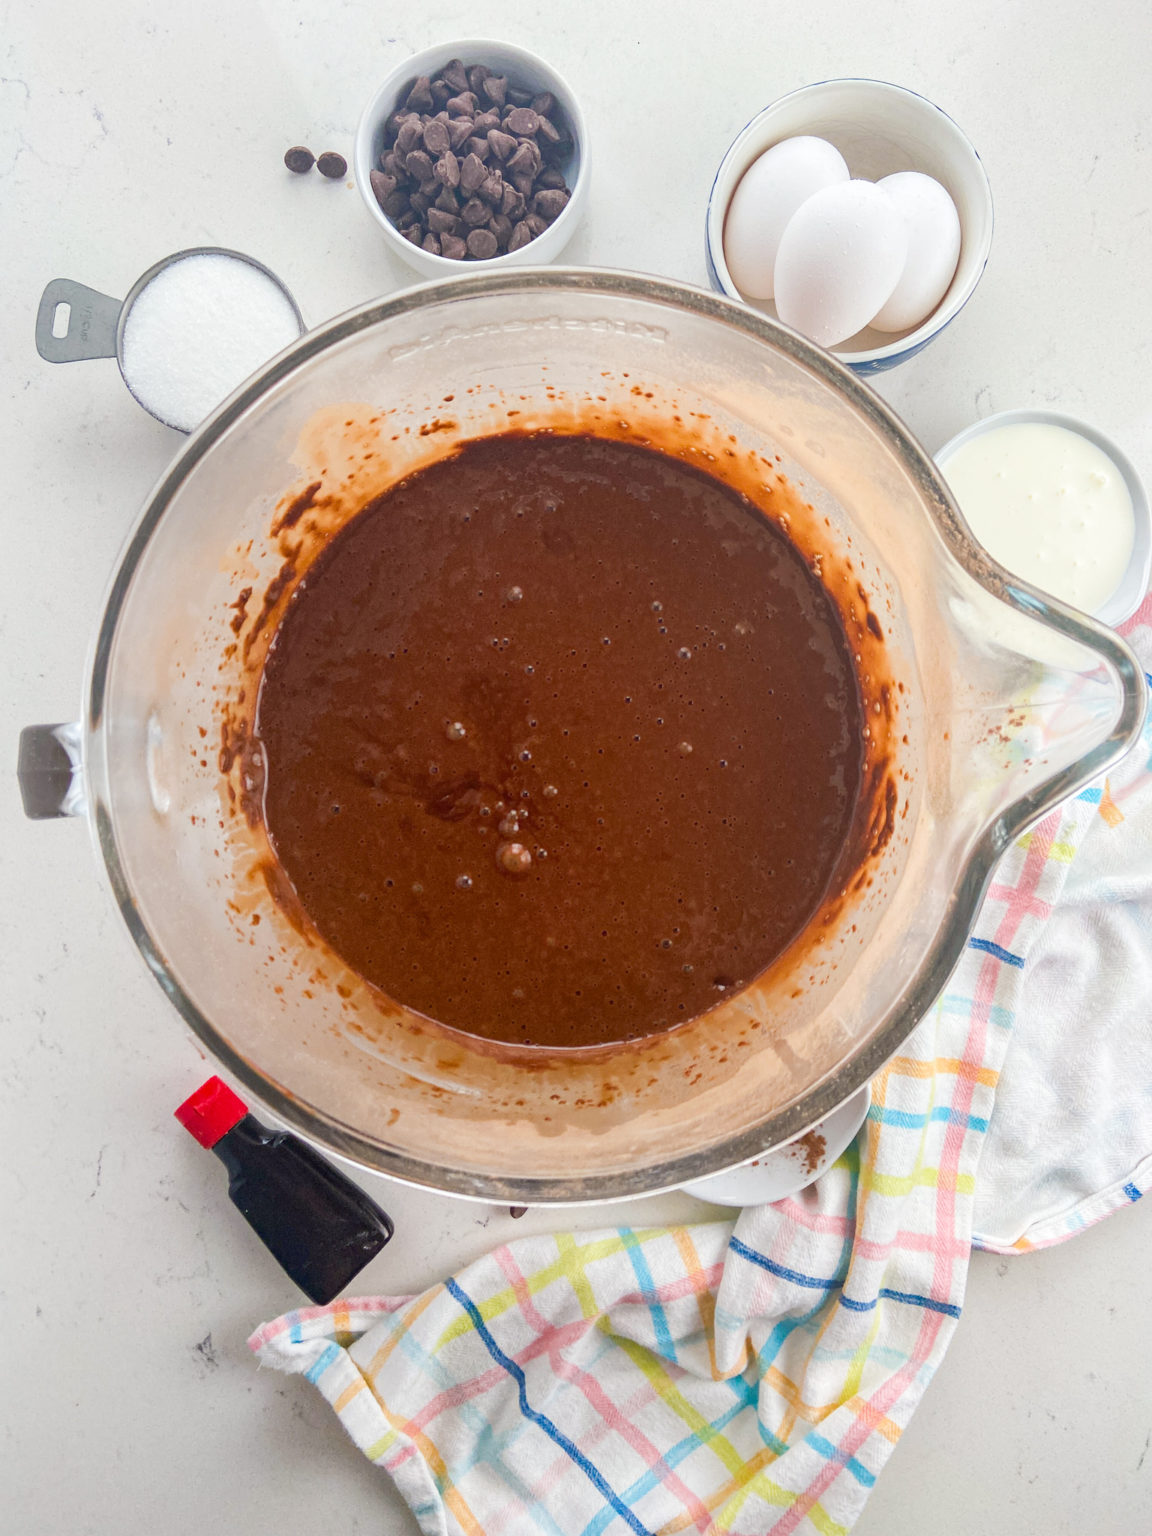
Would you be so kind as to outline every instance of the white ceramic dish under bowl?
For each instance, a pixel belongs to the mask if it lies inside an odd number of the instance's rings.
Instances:
[[[987,175],[973,146],[955,122],[937,106],[911,90],[878,80],[847,78],[807,85],[777,100],[752,119],[733,142],[720,164],[709,198],[705,224],[705,251],[710,281],[715,289],[777,319],[773,303],[747,299],[734,284],[725,262],[723,246],[724,221],[732,195],[748,167],[770,146],[797,135],[815,135],[833,144],[844,157],[852,177],[875,180],[899,171],[916,170],[936,178],[951,195],[960,218],[962,241],[956,273],[940,304],[921,324],[895,336],[867,328],[832,350],[834,356],[861,376],[888,370],[917,354],[954,319],[974,292],[989,257],[993,230],[993,204]]]
[[[942,470],[947,459],[971,439],[1000,427],[1018,424],[1054,425],[1076,434],[1096,446],[1113,464],[1125,482],[1132,504],[1134,537],[1131,556],[1121,580],[1106,600],[1093,609],[1093,617],[1112,627],[1116,627],[1134,614],[1147,592],[1152,568],[1152,512],[1147,491],[1136,468],[1118,445],[1102,431],[1072,416],[1042,408],[1027,407],[1000,412],[977,421],[950,439],[933,457]]]
[[[824,1119],[784,1145],[729,1170],[682,1186],[685,1192],[710,1203],[739,1208],[774,1202],[796,1193],[812,1183],[844,1153],[866,1120],[871,1103],[870,1084],[866,1084]]]
[[[353,174],[363,202],[395,255],[425,278],[438,279],[516,266],[545,264],[556,259],[568,243],[587,205],[589,179],[587,130],[578,101],[569,85],[544,61],[527,50],[499,41],[467,39],[436,45],[408,57],[387,76],[362,113],[353,151]],[[378,167],[384,141],[384,122],[398,106],[406,87],[419,76],[432,76],[457,57],[468,67],[478,63],[507,75],[511,86],[536,93],[551,92],[561,109],[574,146],[568,161],[560,164],[571,194],[569,202],[545,231],[520,249],[488,259],[459,261],[436,255],[406,240],[382,210],[371,187],[370,172]]]

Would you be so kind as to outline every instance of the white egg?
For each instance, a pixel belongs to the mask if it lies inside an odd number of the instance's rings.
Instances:
[[[903,215],[908,231],[908,251],[903,270],[890,297],[871,321],[872,326],[887,333],[918,326],[937,306],[953,280],[960,252],[961,228],[958,213],[950,195],[940,183],[923,173],[908,171],[887,176],[876,183]]]
[[[908,239],[902,216],[891,199],[872,182],[853,180],[819,190],[802,204],[786,227],[780,241],[775,268],[775,302],[780,319],[824,347],[833,347],[865,327],[893,292],[907,257]]]
[[[827,186],[849,180],[848,168],[838,150],[824,139],[800,135],[777,143],[758,157],[745,172],[729,203],[723,233],[724,256],[730,276],[741,293],[750,298],[769,299],[773,296],[773,275],[780,237],[795,212],[814,193]]]

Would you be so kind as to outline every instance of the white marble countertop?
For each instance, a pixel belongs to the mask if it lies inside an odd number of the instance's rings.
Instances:
[[[1152,481],[1152,118],[1152,34],[1143,0],[952,3],[828,0],[790,10],[747,0],[706,8],[689,0],[498,2],[486,12],[440,0],[422,10],[302,0],[293,5],[60,3],[8,7],[0,38],[0,232],[5,290],[0,319],[3,540],[0,905],[5,1347],[0,1529],[26,1536],[129,1536],[222,1529],[260,1536],[415,1529],[385,1477],[358,1456],[317,1394],[305,1382],[258,1373],[243,1342],[253,1325],[297,1303],[298,1296],[226,1202],[221,1168],[176,1128],[171,1109],[209,1070],[121,932],[79,823],[24,823],[11,770],[20,725],[76,716],[87,647],[119,544],[177,440],[134,405],[109,362],[54,369],[35,356],[31,326],[43,283],[63,274],[118,296],[156,258],[187,245],[219,243],[251,252],[285,277],[311,322],[406,283],[349,185],[288,177],[280,157],[296,141],[349,155],[359,108],[392,63],[432,41],[487,32],[543,52],[582,94],[596,156],[591,211],[568,257],[703,282],[702,209],[717,160],[746,119],[780,92],[836,74],[872,75],[915,87],[957,117],[985,159],[997,204],[991,267],[965,314],[925,353],[879,386],[931,449],[975,416],[1018,404],[1051,403],[1093,420],[1117,437]],[[1152,1200],[1059,1249],[1016,1260],[973,1259],[965,1317],[943,1366],[858,1527],[861,1536],[1011,1532],[1101,1536],[1152,1529],[1152,1314],[1147,1306]],[[358,1289],[417,1290],[505,1236],[558,1224],[546,1211],[525,1218],[390,1187],[397,1239],[360,1279]],[[705,1213],[682,1194],[644,1203],[644,1221]],[[631,1219],[637,1208],[610,1207],[595,1220]]]

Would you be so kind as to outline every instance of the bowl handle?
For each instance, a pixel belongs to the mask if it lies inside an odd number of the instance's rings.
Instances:
[[[58,278],[48,283],[41,296],[35,323],[35,340],[39,355],[51,364],[117,356],[117,327],[123,305],[121,301],[68,279]],[[57,336],[55,328],[56,316],[61,306],[67,306],[67,319],[63,334]]]
[[[81,730],[79,722],[25,727],[20,734],[17,773],[25,815],[32,820],[84,815],[88,807],[82,761]]]

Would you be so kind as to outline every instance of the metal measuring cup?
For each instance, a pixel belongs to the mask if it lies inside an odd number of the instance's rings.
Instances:
[[[167,426],[186,434],[189,429],[168,421],[135,392],[124,368],[123,339],[127,318],[136,299],[162,270],[186,258],[206,255],[227,257],[246,262],[273,281],[288,301],[298,323],[298,335],[307,329],[296,301],[281,279],[262,263],[241,252],[221,247],[194,247],[175,252],[152,265],[138,278],[122,301],[66,278],[52,279],[42,292],[35,323],[35,341],[40,356],[50,363],[64,363],[115,356],[126,387],[143,409]],[[55,335],[56,316],[62,304],[68,306],[67,324],[62,335]]]

